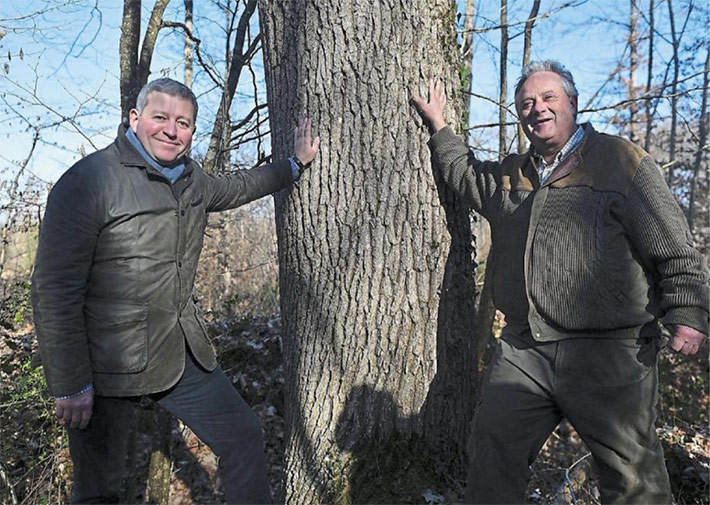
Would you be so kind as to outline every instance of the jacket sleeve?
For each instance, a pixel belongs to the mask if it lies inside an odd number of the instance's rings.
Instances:
[[[701,253],[693,247],[691,234],[685,218],[664,180],[660,170],[650,156],[645,156],[633,178],[627,197],[628,209],[626,229],[644,263],[656,278],[660,295],[661,321],[666,325],[683,325],[695,328],[707,335],[709,323],[708,316],[710,293],[708,270]]]
[[[83,312],[87,283],[100,226],[97,220],[96,198],[77,172],[70,169],[57,183],[50,193],[44,218],[40,231],[31,289],[33,314],[42,362],[50,392],[57,397],[78,392],[92,382],[92,372]]]
[[[237,207],[290,186],[293,182],[293,177],[289,160],[282,160],[277,162],[252,169],[238,171],[232,174],[216,176],[205,174],[207,178],[207,194],[208,201],[207,212],[221,211]]]
[[[446,126],[433,135],[428,144],[431,150],[433,163],[437,167],[446,183],[468,203],[473,209],[487,218],[491,218],[489,204],[494,194],[500,188],[500,164],[495,162],[482,162],[477,160],[462,138],[456,135],[450,127]]]

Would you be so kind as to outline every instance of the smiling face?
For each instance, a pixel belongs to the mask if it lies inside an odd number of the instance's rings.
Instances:
[[[194,120],[194,108],[190,101],[163,93],[154,91],[148,95],[145,105],[141,111],[134,109],[130,110],[130,126],[145,149],[151,157],[163,165],[172,165],[189,150],[195,129]]]
[[[577,104],[577,97],[570,97],[563,88],[562,78],[556,73],[547,71],[535,73],[524,82],[516,97],[516,106],[524,132],[535,148],[547,160],[557,154],[574,133],[577,127],[575,119]]]

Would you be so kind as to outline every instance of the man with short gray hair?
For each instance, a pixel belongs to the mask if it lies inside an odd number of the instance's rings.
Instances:
[[[640,148],[621,138],[596,132],[591,124],[577,125],[577,91],[571,74],[555,60],[527,65],[516,87],[515,104],[523,129],[532,145],[527,153],[509,155],[501,162],[480,162],[446,123],[443,114],[446,98],[442,83],[429,82],[429,101],[414,95],[414,103],[433,133],[429,143],[434,164],[453,189],[492,225],[492,289],[496,307],[505,314],[507,324],[489,369],[472,427],[466,503],[523,503],[531,465],[553,429],[567,417],[592,453],[598,469],[602,503],[671,504],[670,484],[655,429],[657,390],[657,357],[664,333],[670,337],[670,348],[687,355],[698,353],[708,332],[708,270],[700,253],[693,247],[689,227],[653,159]]]
[[[50,193],[40,234],[32,285],[33,312],[42,363],[50,392],[56,397],[55,413],[67,428],[75,478],[71,503],[119,503],[130,424],[138,401],[146,396],[183,421],[218,457],[222,485],[227,503],[271,503],[261,423],[219,367],[192,291],[208,213],[234,208],[290,186],[317,154],[319,138],[311,139],[311,120],[302,120],[296,129],[293,158],[222,176],[208,174],[188,155],[195,129],[198,102],[189,87],[166,77],[151,82],[142,89],[127,124],[120,125],[115,143],[80,160],[61,177]]]

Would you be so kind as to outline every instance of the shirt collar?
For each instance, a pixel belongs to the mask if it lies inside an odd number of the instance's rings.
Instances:
[[[574,133],[550,163],[547,163],[542,155],[538,153],[534,146],[532,148],[532,153],[539,165],[539,166],[550,165],[557,165],[562,161],[579,146],[584,136],[584,129],[580,124]]]

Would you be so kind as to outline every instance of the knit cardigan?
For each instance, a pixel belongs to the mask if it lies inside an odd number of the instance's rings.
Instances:
[[[510,155],[501,162],[481,162],[449,126],[439,130],[429,141],[433,162],[449,185],[474,209],[490,222],[492,234],[492,287],[495,306],[504,313],[509,324],[529,325],[536,340],[548,341],[577,337],[632,338],[659,333],[659,322],[668,325],[682,324],[708,333],[708,308],[710,297],[707,266],[701,254],[694,248],[686,220],[652,158],[640,148],[621,138],[596,132],[590,124],[584,124],[585,136],[578,148],[558,166],[544,184],[540,185],[532,153]]]

